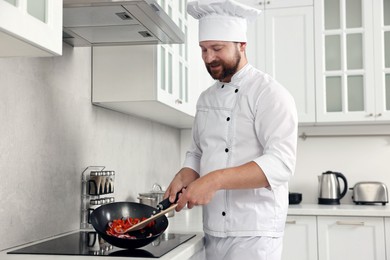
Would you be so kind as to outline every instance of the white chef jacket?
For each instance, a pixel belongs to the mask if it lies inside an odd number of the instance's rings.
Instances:
[[[235,73],[229,83],[217,82],[202,93],[197,103],[197,110],[192,131],[193,140],[190,148],[186,155],[184,166],[191,168],[202,176],[214,170],[237,166],[252,161],[256,162],[264,172],[270,184],[268,188],[233,190],[218,190],[210,203],[203,206],[203,220],[204,232],[210,235],[219,237],[236,236],[264,236],[279,237],[283,235],[288,206],[288,182],[295,170],[297,134],[297,114],[294,99],[287,90],[267,74],[262,72],[247,64],[239,71]]]

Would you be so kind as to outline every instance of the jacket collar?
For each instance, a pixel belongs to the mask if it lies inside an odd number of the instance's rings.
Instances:
[[[219,86],[223,85],[227,85],[231,84],[237,86],[238,88],[240,84],[239,83],[247,73],[252,67],[248,62],[247,64],[238,71],[233,75],[230,82],[228,83],[223,82],[219,81],[218,80],[218,84]]]

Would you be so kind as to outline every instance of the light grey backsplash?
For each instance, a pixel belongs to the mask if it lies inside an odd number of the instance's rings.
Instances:
[[[303,203],[318,203],[318,180],[317,176],[328,170],[340,172],[344,174],[347,179],[349,188],[352,188],[357,182],[366,181],[379,181],[385,183],[390,189],[390,166],[389,162],[390,156],[390,136],[373,136],[361,137],[348,136],[344,137],[309,138],[305,141],[300,138],[298,140],[298,148],[296,169],[295,174],[290,182],[290,191],[303,192]],[[341,201],[342,204],[353,204],[352,197],[352,190],[348,190],[346,195]],[[390,130],[389,125],[378,125],[374,128],[377,128],[376,132],[380,132],[384,129]],[[354,128],[359,129],[363,128],[363,126],[355,126]]]
[[[63,56],[50,58],[0,58],[0,227],[0,250],[77,229],[80,225],[80,204],[81,172],[89,165],[103,165],[108,169],[116,171],[116,200],[126,200],[137,201],[137,193],[149,190],[155,181],[166,187],[180,166],[180,130],[91,105],[91,48],[74,48],[64,45]]]

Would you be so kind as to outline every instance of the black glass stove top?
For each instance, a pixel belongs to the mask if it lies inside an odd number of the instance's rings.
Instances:
[[[186,234],[164,233],[158,238],[156,240],[145,246],[137,249],[127,250],[113,246],[104,241],[95,231],[82,231],[56,238],[9,252],[7,254],[33,254],[56,255],[84,255],[88,256],[92,255],[111,256],[119,256],[153,258],[159,258],[179,245],[187,241],[195,236],[195,234]]]

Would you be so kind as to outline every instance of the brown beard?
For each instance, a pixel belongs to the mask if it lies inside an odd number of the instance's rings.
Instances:
[[[215,60],[210,63],[206,63],[206,68],[209,73],[212,77],[214,79],[221,81],[229,77],[230,78],[236,73],[241,59],[240,53],[237,50],[235,54],[235,59],[230,63],[225,62],[221,60]],[[223,66],[221,71],[217,73],[212,71],[211,68],[213,66],[217,66],[219,65]]]

